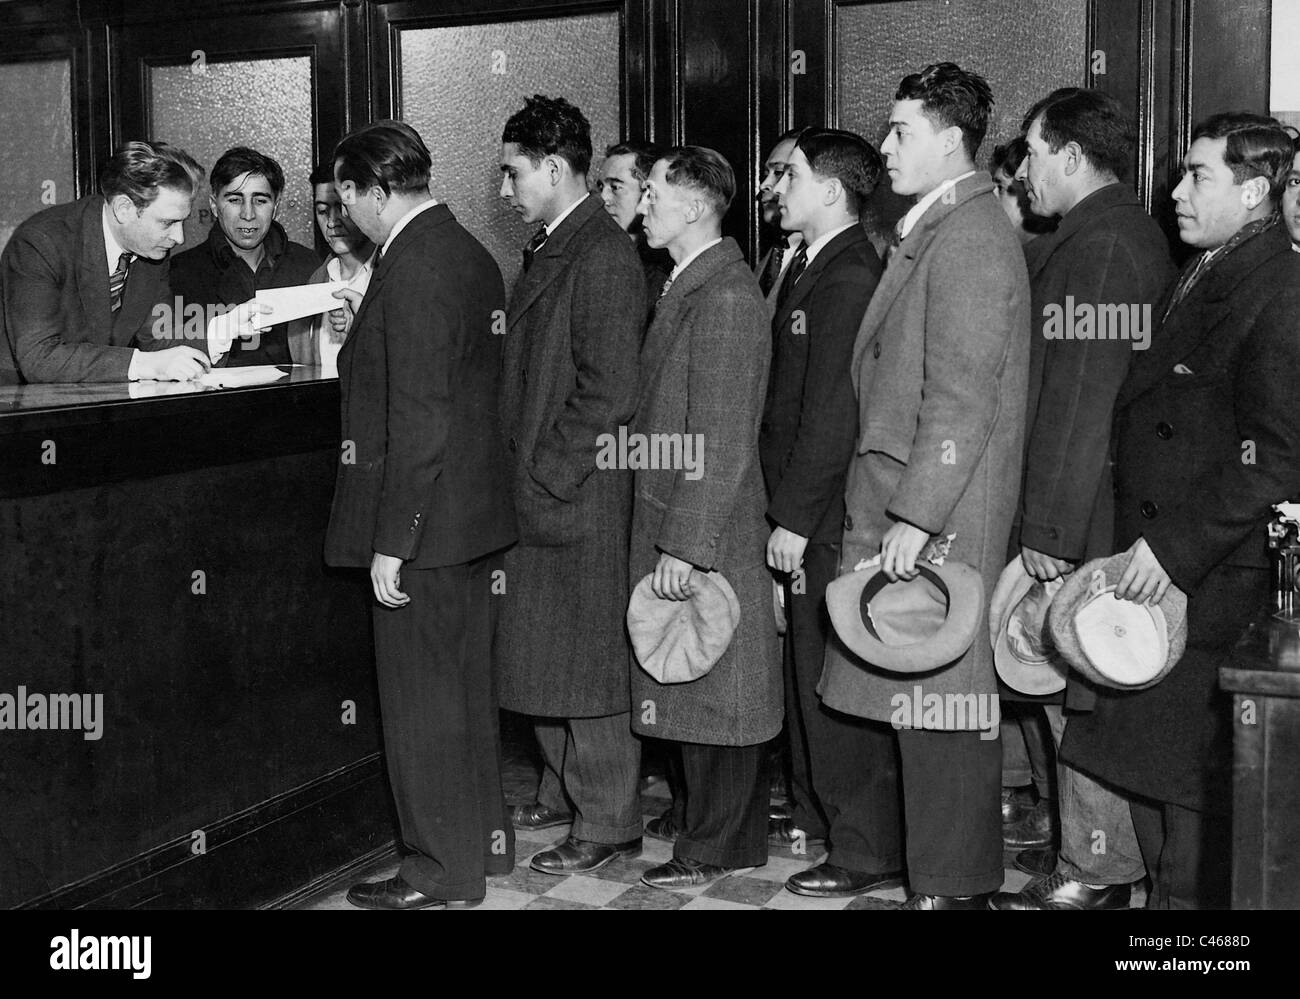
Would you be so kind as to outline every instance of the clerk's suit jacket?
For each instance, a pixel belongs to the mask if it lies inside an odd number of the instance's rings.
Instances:
[[[0,258],[0,384],[31,382],[126,382],[133,348],[162,349],[174,344],[153,340],[149,333],[154,322],[153,307],[169,302],[169,261],[137,257],[131,262],[120,308],[115,314],[111,310],[108,267],[102,225],[103,196],[95,194],[70,203],[53,206],[30,217],[16,229]]]
[[[505,307],[503,282],[495,261],[442,203],[412,218],[383,255],[338,358],[343,442],[325,548],[328,565],[369,567],[374,552],[399,557],[418,570],[466,563],[510,544],[515,538],[513,510],[506,481],[497,417],[501,345],[497,322]]]
[[[856,224],[828,241],[809,264],[773,318],[773,357],[759,442],[761,463],[770,498],[767,514],[771,522],[815,542],[838,544],[842,535],[845,475],[857,441],[858,411],[850,369],[858,327],[882,272],[880,261],[862,227]]]

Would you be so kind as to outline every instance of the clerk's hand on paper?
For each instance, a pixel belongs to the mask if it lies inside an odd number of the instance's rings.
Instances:
[[[333,293],[333,297],[344,299],[343,307],[331,311],[327,314],[335,343],[341,341],[348,331],[363,298],[363,294],[351,288],[341,288]]]
[[[263,331],[255,327],[259,317],[272,312],[271,307],[254,299],[242,303],[226,313],[215,317],[208,323],[207,332],[210,358],[214,363],[231,349],[234,340],[253,338],[257,343]]]

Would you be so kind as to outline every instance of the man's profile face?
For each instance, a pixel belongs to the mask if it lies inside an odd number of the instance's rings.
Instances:
[[[525,155],[521,153],[517,143],[507,142],[502,145],[500,161],[502,180],[499,194],[526,223],[536,223],[544,220],[554,187],[551,182],[551,174],[545,156],[535,164]]]
[[[1180,238],[1189,245],[1201,249],[1213,249],[1226,243],[1249,219],[1249,211],[1243,200],[1243,187],[1235,182],[1231,169],[1224,161],[1227,139],[1201,137],[1192,144],[1183,160],[1183,176],[1173,192]]]
[[[1293,243],[1300,245],[1300,152],[1297,153],[1284,182],[1282,202],[1283,219]]]
[[[1042,133],[1041,116],[1034,120],[1026,136],[1028,151],[1016,175],[1024,184],[1029,205],[1035,214],[1046,217],[1063,214],[1063,199],[1064,166],[1068,153],[1065,145],[1055,152],[1051,151]]]
[[[943,133],[948,129],[936,130],[935,124],[922,112],[923,102],[919,99],[896,101],[890,114],[889,131],[880,148],[893,193],[905,196],[926,194],[937,186],[935,179],[944,161]]]
[[[338,195],[343,216],[368,239],[377,245],[382,245],[383,230],[379,223],[378,214],[371,189],[362,190],[358,188],[355,181],[340,179],[338,168],[340,161],[335,160],[335,189]]]
[[[641,195],[640,183],[634,173],[637,158],[632,154],[619,154],[606,158],[600,169],[597,181],[597,189],[607,212],[615,219],[624,231],[629,231],[638,214],[637,208]]]
[[[115,219],[121,227],[119,241],[125,250],[139,256],[157,260],[164,258],[172,248],[184,242],[183,222],[190,216],[194,194],[170,187],[159,187],[157,197],[143,209],[137,209],[126,195],[117,195],[110,206]]]
[[[690,206],[686,190],[671,184],[667,179],[668,161],[662,159],[656,162],[645,184],[639,210],[645,216],[643,225],[648,244],[654,248],[663,248],[683,233],[688,224],[686,216]]]
[[[219,191],[212,193],[211,203],[214,214],[223,233],[232,245],[245,251],[256,249],[267,237],[274,217],[278,200],[268,180],[260,174],[246,172],[235,177]]]
[[[784,171],[774,190],[779,208],[781,228],[787,231],[805,231],[816,219],[821,207],[829,202],[829,180],[816,174],[802,150],[796,147],[792,150]]]
[[[1024,222],[1021,206],[1021,197],[1017,182],[1003,169],[999,168],[992,176],[996,196],[1000,206],[1008,218],[1017,229],[1022,229]]]
[[[795,139],[786,139],[774,146],[764,164],[764,174],[759,187],[759,198],[763,220],[767,225],[777,226],[781,224],[780,209],[774,189],[783,175],[795,146]]]

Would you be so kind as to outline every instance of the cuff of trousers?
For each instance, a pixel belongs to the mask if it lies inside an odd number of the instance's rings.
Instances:
[[[825,863],[851,871],[861,873],[884,873],[905,869],[905,859],[902,853],[898,852],[882,857],[836,849],[833,844],[826,858]]]
[[[914,893],[951,897],[976,895],[999,890],[1003,886],[1005,871],[1000,863],[996,867],[984,872],[960,875],[937,872],[928,872],[909,869],[908,874],[909,886]]]
[[[448,901],[482,899],[486,894],[486,879],[482,873],[475,877],[467,877],[454,882],[439,880],[431,868],[436,868],[445,879],[445,873],[427,857],[417,854],[403,859],[398,874],[411,886],[431,897]]]
[[[586,820],[580,815],[575,816],[570,835],[578,839],[605,845],[615,845],[641,838],[644,830],[642,821],[638,813],[636,820],[629,823],[613,824]]]
[[[765,834],[758,842],[750,844],[737,844],[733,842],[724,846],[679,836],[674,845],[673,854],[675,858],[692,860],[701,863],[715,865],[730,869],[758,867],[765,865],[769,859]]]

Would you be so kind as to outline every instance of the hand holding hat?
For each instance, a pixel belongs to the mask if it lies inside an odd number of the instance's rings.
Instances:
[[[728,647],[740,618],[739,600],[729,582],[719,573],[691,569],[686,587],[690,595],[685,599],[662,598],[656,594],[656,573],[646,574],[634,588],[626,615],[628,630],[637,659],[643,670],[661,683],[691,682],[707,674]]]

